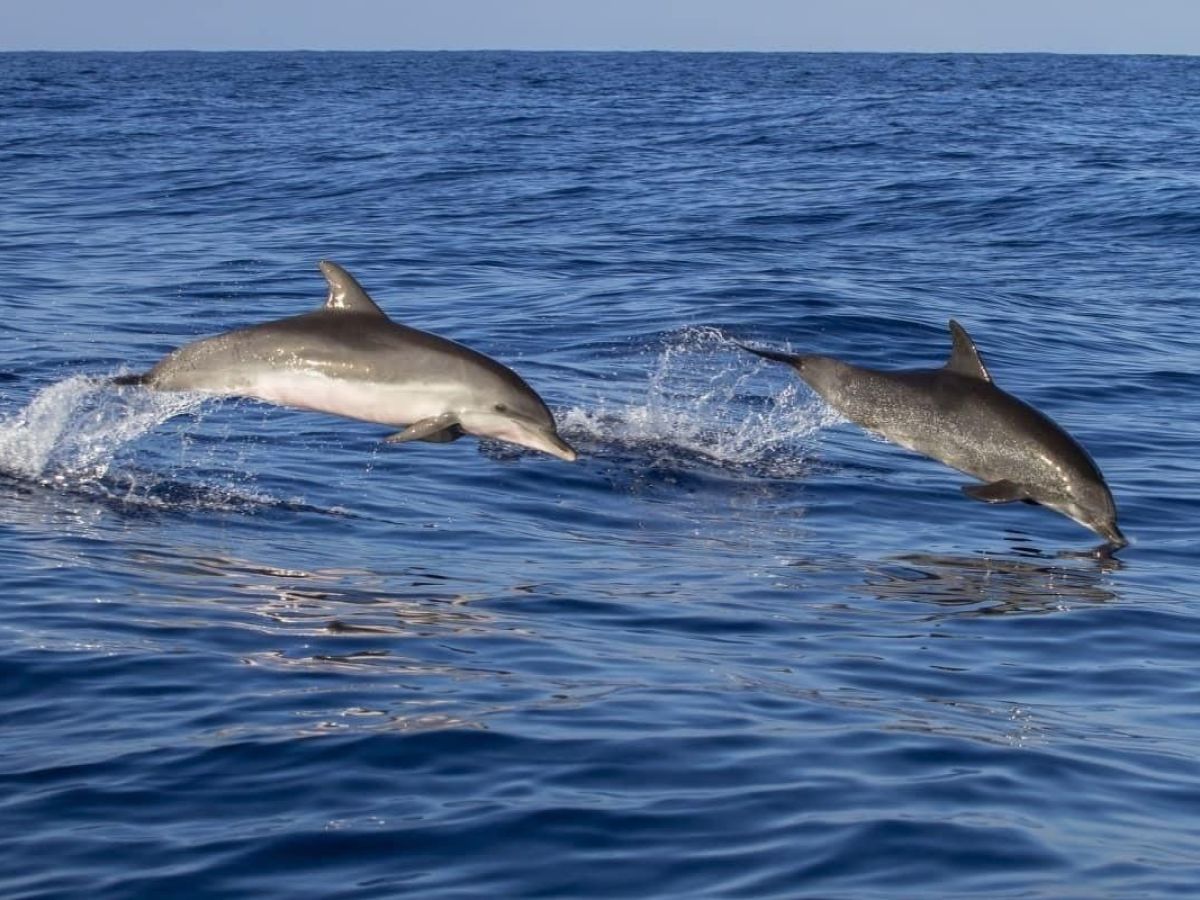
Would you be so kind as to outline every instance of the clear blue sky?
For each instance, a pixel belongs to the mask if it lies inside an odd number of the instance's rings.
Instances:
[[[630,49],[699,50],[1034,51],[1098,53],[1200,53],[1200,0],[0,0],[0,50],[51,49]]]

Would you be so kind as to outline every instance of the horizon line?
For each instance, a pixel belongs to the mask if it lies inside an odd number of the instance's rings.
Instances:
[[[410,53],[449,54],[453,53],[574,54],[620,54],[699,55],[734,54],[757,55],[901,55],[924,56],[1011,56],[1019,55],[1128,57],[1132,56],[1189,58],[1197,56],[1200,52],[1173,51],[1002,49],[915,50],[911,49],[837,49],[661,48],[515,48],[493,47],[394,48],[232,47],[215,48],[163,47],[129,48],[0,48],[0,54],[77,54],[100,53],[123,54],[156,53],[195,54],[244,53],[361,53],[365,54]]]

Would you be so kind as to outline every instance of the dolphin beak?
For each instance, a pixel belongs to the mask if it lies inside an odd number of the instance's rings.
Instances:
[[[526,429],[522,435],[501,438],[520,445],[548,454],[565,461],[572,462],[576,461],[578,457],[577,452],[557,435],[556,431],[537,429]]]
[[[513,416],[508,421],[508,428],[501,429],[498,436],[523,446],[543,452],[568,462],[574,462],[578,457],[577,452],[558,435],[556,427],[552,419],[549,423],[536,422],[521,417]]]
[[[1115,523],[1100,526],[1095,529],[1101,536],[1105,538],[1115,550],[1128,545],[1128,541]]]
[[[486,413],[464,415],[460,421],[466,431],[480,437],[504,441],[545,453],[572,463],[578,458],[577,452],[559,436],[553,421],[540,422],[515,414],[504,415]]]
[[[544,445],[537,448],[565,461],[572,462],[576,461],[578,457],[577,451],[559,437],[556,433],[546,432],[541,436],[544,440]]]

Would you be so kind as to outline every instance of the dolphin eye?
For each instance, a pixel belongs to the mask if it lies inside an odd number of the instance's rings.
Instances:
[[[506,405],[502,403],[499,403],[494,405],[494,411],[500,413],[504,413],[508,411],[508,409]]]

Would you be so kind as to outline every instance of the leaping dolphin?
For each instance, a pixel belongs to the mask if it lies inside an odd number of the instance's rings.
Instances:
[[[1116,549],[1128,543],[1118,527],[1115,503],[1101,472],[1086,450],[1055,422],[1031,406],[995,386],[972,339],[958,322],[949,320],[953,346],[948,362],[939,369],[886,372],[861,367],[819,355],[797,355],[739,345],[756,355],[792,366],[806,383],[840,414],[870,431],[985,482],[962,487],[967,496],[989,503],[1025,502],[1043,505],[1063,514],[1100,535]]]
[[[559,437],[550,409],[519,375],[493,359],[453,341],[391,321],[351,275],[331,260],[318,264],[330,288],[323,306],[309,313],[230,331],[190,343],[171,352],[146,373],[113,378],[117,385],[137,384],[164,391],[190,391],[255,398],[270,403],[405,428],[386,439],[390,442],[422,441],[448,442],[467,434],[509,442],[574,462],[578,453]]]

